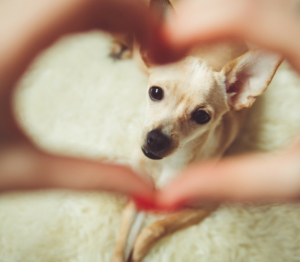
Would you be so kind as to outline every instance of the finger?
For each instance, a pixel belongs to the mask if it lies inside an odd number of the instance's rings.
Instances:
[[[13,147],[0,151],[0,191],[14,190],[19,189],[52,188],[64,188],[78,190],[101,190],[117,192],[147,200],[152,202],[154,192],[153,185],[148,181],[144,180],[127,167],[109,164],[105,164],[94,161],[86,160],[82,160],[74,158],[54,156],[42,153],[28,145]]]
[[[151,14],[143,2],[136,0],[63,0],[65,1],[57,0],[48,1],[30,0],[25,2],[12,0],[2,8],[3,13],[10,14],[12,16],[3,15],[0,19],[1,42],[0,51],[1,58],[0,65],[0,74],[3,84],[0,88],[7,85],[11,86],[24,71],[29,62],[43,49],[51,44],[62,35],[70,33],[95,29],[101,29],[107,31],[124,33],[129,31],[135,33],[136,37],[144,44],[148,43],[152,39],[151,35],[156,27],[156,23]],[[32,8],[26,8],[29,4]]]
[[[1,4],[0,13],[0,32],[1,36],[0,55],[0,77],[1,81],[0,88],[0,143],[26,139],[14,118],[11,102],[12,100],[13,87],[34,57],[43,49],[50,45],[59,37],[64,34],[69,33],[98,28],[108,31],[121,32],[133,31],[141,42],[151,44],[150,37],[154,30],[155,26],[151,15],[149,11],[143,3],[137,0],[63,0],[41,1],[37,0],[21,1],[12,0]],[[31,8],[27,8],[30,4]]]
[[[164,27],[162,33],[169,55],[163,56],[157,52],[155,59],[159,62],[167,62],[172,59],[177,59],[181,57],[191,48],[196,45],[213,42],[230,38],[237,38],[252,42],[258,45],[283,53],[295,64],[299,64],[295,58],[295,54],[299,53],[298,46],[299,40],[299,22],[287,12],[287,7],[288,1],[242,0],[223,0],[221,1],[216,0],[212,1],[185,1],[177,7],[177,15],[172,18]]]
[[[223,160],[215,166],[209,163],[192,166],[182,173],[182,176],[161,191],[157,197],[157,206],[161,208],[174,208],[195,200],[206,201],[222,201],[226,200],[233,201],[259,201],[290,200],[300,196],[300,165],[298,160],[299,152],[279,157],[254,156],[239,157]]]
[[[188,49],[198,44],[208,42],[214,41],[230,37],[236,37],[237,26],[236,21],[240,19],[247,8],[248,10],[248,16],[250,11],[249,5],[253,6],[252,2],[246,1],[238,1],[234,0],[228,1],[217,1],[198,1],[184,1],[176,7],[176,15],[172,17],[164,26],[162,30],[162,34],[166,44],[168,45],[169,53],[172,53],[174,59],[178,59],[186,53]],[[164,62],[163,59],[172,59],[172,55],[167,56],[163,56],[157,52],[155,59],[160,62]]]
[[[121,0],[102,0],[100,5],[98,1],[93,0],[95,3],[93,7],[94,9],[92,15],[95,17],[91,19],[91,12],[86,19],[90,21],[88,27],[99,28],[106,31],[110,32],[121,33],[128,32],[133,33],[135,37],[142,45],[147,47],[151,45],[155,37],[156,31],[159,27],[159,23],[158,21],[143,1],[135,0],[129,0],[125,1]],[[94,10],[98,10],[95,14]]]

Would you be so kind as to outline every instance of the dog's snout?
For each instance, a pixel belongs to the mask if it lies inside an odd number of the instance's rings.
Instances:
[[[161,132],[157,130],[153,130],[149,132],[147,136],[147,144],[149,148],[150,149],[155,152],[161,151],[165,149],[169,146],[170,142],[170,139],[165,135]]]

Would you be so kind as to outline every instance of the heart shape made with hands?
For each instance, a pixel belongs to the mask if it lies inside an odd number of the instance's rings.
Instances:
[[[35,144],[49,152],[72,156],[74,157],[59,157],[44,153],[37,155],[40,151],[34,151],[38,165],[34,167],[35,173],[28,174],[28,180],[9,181],[6,187],[29,188],[51,187],[116,191],[134,197],[140,207],[150,209],[171,209],[197,198],[220,198],[229,193],[230,186],[225,187],[223,196],[220,190],[226,181],[219,179],[225,175],[224,168],[217,169],[212,173],[208,166],[202,166],[197,172],[202,175],[180,180],[172,187],[166,188],[162,191],[155,191],[152,184],[136,175],[131,169],[112,165],[113,163],[130,166],[130,158],[137,141],[138,132],[142,122],[145,105],[145,88],[141,88],[147,86],[147,76],[143,74],[132,60],[114,61],[108,56],[111,40],[104,34],[97,32],[63,38],[39,57],[19,83],[15,100],[17,116],[23,128]],[[264,123],[264,119],[257,119],[257,113],[255,119],[249,118],[247,125],[250,134],[258,126]],[[234,145],[239,153],[247,151],[247,143],[241,138],[239,144]],[[285,145],[287,139],[281,135],[276,137],[277,142]],[[261,104],[257,101],[254,110],[260,110]],[[274,115],[269,113],[268,118],[273,119]],[[78,159],[79,157],[98,161]],[[40,173],[44,174],[44,179],[41,179]],[[278,123],[277,117],[272,123]],[[7,134],[14,134],[8,129]],[[274,104],[269,100],[270,107]],[[106,162],[101,164],[98,160]],[[239,173],[246,171],[242,169]]]

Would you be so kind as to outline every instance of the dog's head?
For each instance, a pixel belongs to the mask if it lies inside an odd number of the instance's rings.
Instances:
[[[254,102],[257,96],[264,92],[271,81],[281,61],[279,55],[260,49],[252,50],[241,56],[246,50],[232,56],[232,52],[228,52],[229,58],[223,48],[218,48],[222,53],[211,52],[211,48],[206,48],[203,56],[206,60],[193,56],[189,56],[174,64],[159,66],[152,65],[145,51],[141,50],[141,56],[148,68],[149,78],[147,93],[147,106],[144,124],[141,131],[140,138],[142,150],[147,157],[153,159],[161,159],[174,153],[188,143],[198,141],[205,140],[209,134],[219,122],[223,115],[230,110],[239,110],[250,107]],[[150,7],[161,20],[174,15],[174,11],[169,0],[150,0]],[[218,71],[214,70],[206,61],[218,65]],[[235,59],[228,63],[231,59]]]
[[[250,51],[225,65],[221,71],[217,72],[204,60],[197,57],[189,56],[182,60],[173,64],[162,66],[149,66],[149,79],[147,93],[147,106],[144,124],[140,136],[141,146],[142,150],[147,157],[151,159],[160,159],[169,156],[191,141],[205,139],[213,127],[217,125],[224,114],[230,110],[239,110],[250,107],[254,102],[258,96],[264,92],[271,81],[281,61],[279,55],[260,49]]]

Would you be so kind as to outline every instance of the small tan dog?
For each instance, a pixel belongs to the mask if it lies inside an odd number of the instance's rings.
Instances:
[[[253,104],[257,97],[266,90],[282,60],[280,56],[260,49],[248,51],[246,45],[235,42],[230,42],[203,47],[193,52],[193,56],[188,56],[176,63],[162,66],[151,65],[148,60],[144,62],[148,67],[149,79],[147,93],[147,106],[144,123],[140,135],[140,154],[134,157],[138,167],[152,177],[158,189],[165,185],[177,176],[184,167],[191,163],[209,158],[219,159],[237,136],[244,122],[248,108]],[[217,208],[217,204],[199,208],[186,208],[157,221],[139,232],[143,222],[144,213],[137,211],[133,203],[129,203],[123,214],[120,233],[111,262],[123,262],[128,260],[132,251],[131,261],[136,262],[141,261],[153,245],[161,238],[176,231],[198,223],[206,217]],[[151,3],[161,7],[165,13],[173,9],[169,0],[151,0]]]

